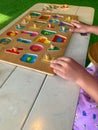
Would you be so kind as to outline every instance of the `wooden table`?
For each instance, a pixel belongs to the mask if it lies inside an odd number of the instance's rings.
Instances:
[[[69,81],[63,79],[57,76],[50,76],[40,73],[12,65],[1,62],[0,63],[0,130],[72,130],[72,127],[74,119],[76,106],[79,92],[79,88],[76,84]],[[82,65],[84,66],[85,64],[86,57],[88,45],[90,37],[90,35],[84,36],[79,35],[81,34],[76,34],[74,33],[71,39],[68,47],[65,53],[65,56],[69,56],[73,58]],[[70,14],[74,14],[79,16],[79,20],[85,22],[92,25],[94,13],[94,9],[90,7],[73,6],[71,5],[70,4],[70,8],[66,10],[62,10],[58,11],[58,10],[53,11],[53,12]],[[42,11],[42,8],[47,4],[43,3],[38,3],[32,7],[19,17],[2,30],[0,32],[1,33],[4,31],[15,22],[28,11],[32,10],[32,9],[36,11]]]

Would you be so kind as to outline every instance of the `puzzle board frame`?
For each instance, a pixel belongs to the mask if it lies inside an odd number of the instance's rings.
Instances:
[[[51,75],[55,74],[49,64],[52,59],[55,59],[61,56],[63,56],[69,42],[72,35],[72,33],[68,30],[74,26],[72,26],[70,25],[70,21],[74,19],[77,20],[79,16],[67,14],[59,14],[47,12],[43,12],[37,11],[32,10],[26,14],[16,22],[10,27],[0,34],[0,61],[2,61],[13,64],[15,65],[24,67],[30,69],[45,73]],[[33,46],[34,45],[38,45],[37,48]],[[51,48],[51,45],[53,45],[54,48]],[[45,60],[47,56],[49,57],[47,58],[49,59]],[[45,43],[41,41],[46,41],[46,43]],[[33,48],[35,50],[33,50],[29,48]],[[42,40],[39,38],[40,36],[42,39]],[[66,20],[68,24],[66,24]],[[24,54],[28,54],[28,56],[26,55]],[[35,59],[31,59],[35,57]],[[58,49],[53,49],[56,48]],[[61,27],[60,25],[61,23]]]

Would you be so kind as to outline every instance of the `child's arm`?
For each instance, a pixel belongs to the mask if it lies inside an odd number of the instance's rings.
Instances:
[[[96,26],[88,25],[88,24],[77,21],[75,21],[75,20],[71,22],[75,27],[69,30],[73,32],[87,33],[92,33],[98,35],[98,26]]]
[[[75,61],[73,59],[69,58],[68,58],[63,57],[59,58],[56,60],[51,61],[51,62],[50,66],[54,69],[53,70],[55,73],[56,74],[61,77],[65,79],[70,80],[76,83],[81,87],[98,103],[98,83],[95,78],[86,71],[84,67],[83,67]]]
[[[90,26],[89,31],[91,33],[98,35],[98,26]]]

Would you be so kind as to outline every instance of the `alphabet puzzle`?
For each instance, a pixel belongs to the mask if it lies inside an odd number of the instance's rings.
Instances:
[[[54,74],[52,69],[49,64],[51,60],[52,60],[64,55],[65,50],[68,44],[72,34],[69,30],[69,29],[74,27],[73,26],[71,23],[71,20],[77,20],[79,16],[63,14],[59,14],[47,12],[43,12],[31,11],[21,18],[4,32],[0,34],[0,60],[3,61],[14,64],[18,66],[22,66],[26,68],[28,68],[41,72],[52,75]]]

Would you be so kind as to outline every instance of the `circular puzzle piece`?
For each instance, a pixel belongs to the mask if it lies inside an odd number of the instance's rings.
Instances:
[[[11,37],[15,36],[19,33],[16,31],[11,31],[6,33],[8,34],[7,35]]]
[[[7,37],[5,38],[0,39],[0,44],[5,44],[5,45],[10,43],[12,40],[13,39]]]
[[[31,50],[35,52],[38,52],[43,50],[45,48],[41,45],[39,44],[35,44],[31,46],[30,49]]]

